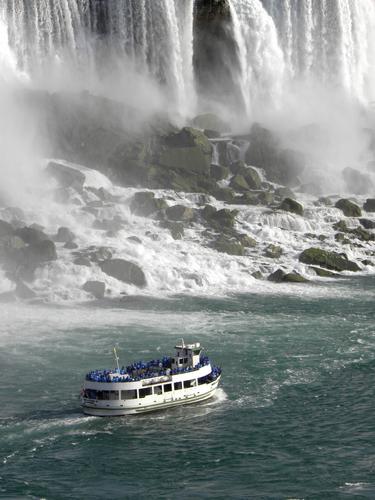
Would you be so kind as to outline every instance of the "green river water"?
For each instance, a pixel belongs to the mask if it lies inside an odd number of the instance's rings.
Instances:
[[[0,499],[232,498],[285,499],[375,498],[375,336],[374,277],[341,280],[328,285],[309,285],[309,294],[292,285],[290,295],[246,295],[223,298],[176,297],[169,299],[126,298],[123,302],[72,306],[0,305],[0,393],[2,410],[0,416]],[[81,414],[78,397],[84,374],[92,368],[112,367],[112,346],[117,345],[121,364],[171,353],[175,343],[182,335],[186,341],[201,341],[211,359],[223,369],[222,385],[216,398],[208,403],[134,417],[106,418],[85,417]]]

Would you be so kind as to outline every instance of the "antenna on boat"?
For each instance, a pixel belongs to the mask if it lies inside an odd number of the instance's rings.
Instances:
[[[184,349],[185,345],[184,340],[182,337],[181,341],[182,339],[182,346]]]
[[[118,371],[120,371],[119,364],[119,357],[117,356],[117,352],[115,346],[113,349],[114,354],[117,367]]]

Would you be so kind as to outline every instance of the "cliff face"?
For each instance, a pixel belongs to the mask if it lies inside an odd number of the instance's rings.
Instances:
[[[228,0],[197,0],[195,4],[194,21],[194,56],[193,61],[197,86],[199,90],[199,95],[212,100],[223,99],[228,100],[234,104],[241,104],[233,69],[238,58],[238,49],[232,34],[232,17]]]

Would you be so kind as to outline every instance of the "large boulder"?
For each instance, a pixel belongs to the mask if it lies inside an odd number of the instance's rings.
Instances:
[[[350,217],[360,217],[362,214],[360,207],[358,205],[347,199],[340,199],[335,203],[335,207],[339,209],[343,212],[345,216]]]
[[[169,207],[165,210],[166,216],[169,220],[176,221],[187,221],[185,222],[191,221],[194,219],[195,215],[194,209],[190,207],[187,207],[183,205],[174,205],[170,207]]]
[[[308,248],[301,253],[299,257],[300,262],[314,266],[318,266],[340,272],[343,271],[354,271],[352,272],[360,271],[360,267],[356,263],[351,261],[347,258],[345,254],[340,254],[336,252],[324,250],[319,248]]]
[[[75,238],[74,234],[69,228],[65,227],[59,227],[57,233],[54,237],[54,242],[68,243],[72,242]]]
[[[236,191],[247,191],[249,190],[249,186],[245,178],[241,174],[237,174],[232,178],[230,183],[230,187]]]
[[[15,231],[15,235],[22,239],[26,244],[28,244],[32,245],[45,240],[48,240],[49,238],[43,231],[30,227],[22,227],[24,228],[20,228]]]
[[[294,271],[290,273],[286,273],[281,269],[277,269],[277,270],[268,276],[268,280],[274,282],[279,283],[283,282],[296,283],[305,283],[309,281],[298,273]]]
[[[82,289],[96,298],[99,299],[103,298],[105,293],[105,284],[104,282],[96,281],[88,281],[83,285]]]
[[[348,167],[343,170],[342,174],[348,191],[353,194],[365,194],[371,192],[374,186],[369,175],[368,174],[364,174],[354,168]]]
[[[304,211],[303,206],[295,200],[290,198],[285,198],[282,202],[279,208],[282,210],[288,211],[296,214],[302,216]]]
[[[362,218],[360,219],[359,220],[360,224],[366,229],[375,229],[375,221],[368,219]]]
[[[262,168],[266,171],[267,177],[270,181],[279,183],[287,186],[294,184],[297,178],[304,168],[305,160],[302,154],[299,152],[282,148],[279,141],[273,133],[258,124],[253,124],[249,137],[250,144],[245,156],[246,163],[257,167]]]
[[[363,207],[364,210],[368,212],[375,212],[375,199],[373,198],[368,198],[364,204]]]
[[[280,258],[283,252],[282,248],[280,246],[272,244],[269,244],[266,248],[264,252],[264,255],[269,258],[276,259]]]
[[[233,238],[228,238],[222,235],[212,243],[212,247],[216,250],[221,253],[226,253],[230,255],[239,256],[243,256],[245,253],[245,248],[240,242]]]
[[[66,188],[72,188],[76,190],[81,191],[83,187],[85,180],[85,175],[79,170],[75,168],[59,163],[50,161],[47,166],[45,172],[50,176],[56,179],[60,186]]]
[[[155,198],[154,192],[147,191],[145,192],[139,192],[135,193],[131,201],[130,205],[130,209],[134,214],[146,217],[148,217],[162,209],[169,207],[167,203],[164,199],[160,198]]]
[[[165,137],[165,143],[158,159],[158,164],[166,168],[185,171],[203,175],[209,174],[211,163],[212,147],[207,137],[199,130],[192,128],[186,127],[176,133],[172,133]]]
[[[130,284],[134,285],[138,287],[142,287],[146,286],[146,279],[143,270],[137,265],[133,263],[126,260],[117,258],[118,259],[111,259],[99,262],[100,267],[104,273],[121,281]]]

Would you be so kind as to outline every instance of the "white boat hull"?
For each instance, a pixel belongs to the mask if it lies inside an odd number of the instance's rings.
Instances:
[[[174,392],[168,394],[168,398],[164,398],[165,394],[156,398],[152,401],[137,402],[117,401],[106,402],[102,401],[98,402],[92,402],[82,399],[82,405],[83,411],[86,415],[97,416],[120,416],[145,413],[147,412],[158,411],[182,405],[195,404],[209,399],[213,397],[219,385],[220,375],[217,379],[210,383],[205,387],[199,385],[199,392],[191,389]]]

